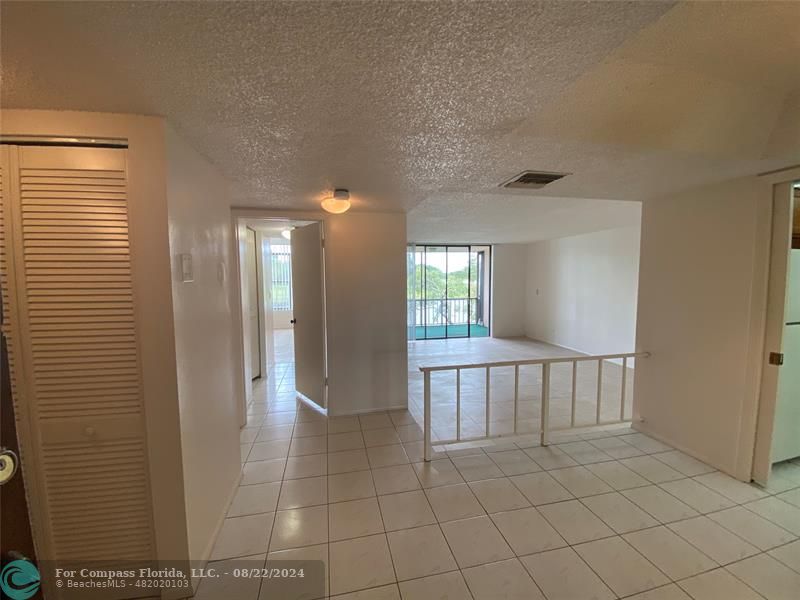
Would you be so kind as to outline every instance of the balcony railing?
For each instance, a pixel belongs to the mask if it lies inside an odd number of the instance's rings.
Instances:
[[[626,400],[629,359],[649,357],[649,352],[586,356],[577,356],[468,364],[457,364],[420,367],[423,377],[424,403],[424,461],[431,461],[433,446],[437,446],[509,436],[519,435],[518,426],[521,406],[520,393],[520,367],[541,365],[541,403],[538,432],[541,445],[548,445],[548,433],[593,426],[630,422],[632,415],[626,413]],[[432,440],[431,398],[432,372],[455,371],[455,438]],[[461,436],[462,389],[461,380],[462,370],[485,370],[485,420],[484,435]],[[491,384],[492,369],[513,367],[513,431],[492,435],[491,430],[492,413]],[[551,388],[551,365],[571,362],[571,392],[569,416],[569,425],[557,427],[550,426]],[[578,364],[591,361],[597,362],[597,370],[594,423],[580,425],[576,424],[577,382]],[[603,388],[604,364],[611,361],[621,361],[622,366],[619,393],[619,409],[610,418],[602,419],[608,412],[603,405]]]
[[[483,323],[484,319],[483,312],[483,302],[481,298],[469,298],[425,299],[408,299],[408,325],[423,326],[464,325],[470,323]]]

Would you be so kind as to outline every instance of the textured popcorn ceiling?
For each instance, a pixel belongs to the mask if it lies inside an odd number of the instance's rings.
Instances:
[[[2,2],[0,73],[3,77],[0,101],[4,107],[73,109],[165,115],[190,143],[220,167],[232,183],[239,206],[313,208],[327,189],[339,186],[352,190],[354,210],[409,210],[409,238],[418,241],[527,241],[629,224],[639,217],[638,201],[706,182],[774,169],[800,162],[800,2],[694,2],[395,2],[372,0],[360,2]],[[574,174],[531,195],[499,190],[497,184],[524,169],[564,171]]]

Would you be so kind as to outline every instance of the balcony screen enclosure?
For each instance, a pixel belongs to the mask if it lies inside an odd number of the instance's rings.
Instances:
[[[478,337],[489,336],[490,245],[409,245],[407,251],[407,312],[408,336],[409,340]]]

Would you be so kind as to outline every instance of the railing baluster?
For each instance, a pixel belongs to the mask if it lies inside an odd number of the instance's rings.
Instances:
[[[602,389],[602,383],[603,361],[598,359],[597,393],[597,397],[596,418],[596,424],[600,424],[601,411]]]
[[[546,362],[542,366],[542,382],[541,405],[540,428],[540,446],[548,446],[548,437],[547,433],[549,428],[549,399],[550,377],[550,363]]]
[[[627,370],[627,357],[623,357],[622,370],[621,392],[620,407],[620,421],[624,421],[625,409],[626,390]]]
[[[518,410],[519,388],[519,365],[515,365],[514,395],[513,416],[513,431],[516,436],[518,429]]]
[[[431,453],[432,449],[431,444],[431,371],[425,371],[424,374],[424,459],[427,463],[431,461]]]
[[[461,422],[461,370],[456,368],[456,416],[457,420],[456,427],[456,437],[457,441],[460,441],[461,435],[460,420]]]
[[[486,406],[485,417],[486,415],[485,434],[488,437],[490,434],[490,424],[491,406],[490,383],[490,368],[488,365],[486,368],[486,377],[485,390]]]
[[[573,428],[575,424],[576,408],[577,386],[577,361],[572,361],[572,375],[571,398],[571,415],[570,424]]]

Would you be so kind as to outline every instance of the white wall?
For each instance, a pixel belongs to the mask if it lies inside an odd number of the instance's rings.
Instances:
[[[354,212],[325,218],[329,394],[329,415],[340,415],[407,406],[407,385],[408,379],[406,323],[406,214]]]
[[[637,362],[634,408],[635,416],[644,420],[635,426],[738,478],[750,480],[764,330],[772,189],[767,182],[751,177],[723,182],[647,202],[643,207],[637,350],[652,352],[652,357]]]
[[[606,230],[587,234],[537,242],[527,246],[526,300],[523,320],[525,331],[528,337],[573,349],[589,354],[623,353],[633,351],[635,343],[639,257],[639,226]]]
[[[227,183],[214,166],[197,153],[167,126],[167,186],[170,248],[173,268],[172,289],[174,312],[181,439],[183,448],[183,475],[186,498],[190,556],[192,560],[207,560],[218,527],[224,517],[230,497],[238,484],[240,468],[239,417],[234,392],[236,371],[232,314],[232,300],[226,279],[232,276],[230,213]],[[180,256],[183,252],[193,255],[194,281],[185,283],[180,280]]]
[[[491,333],[492,337],[503,338],[526,336],[525,322],[526,304],[526,274],[527,252],[528,246],[524,244],[499,244],[492,247],[492,258]]]

